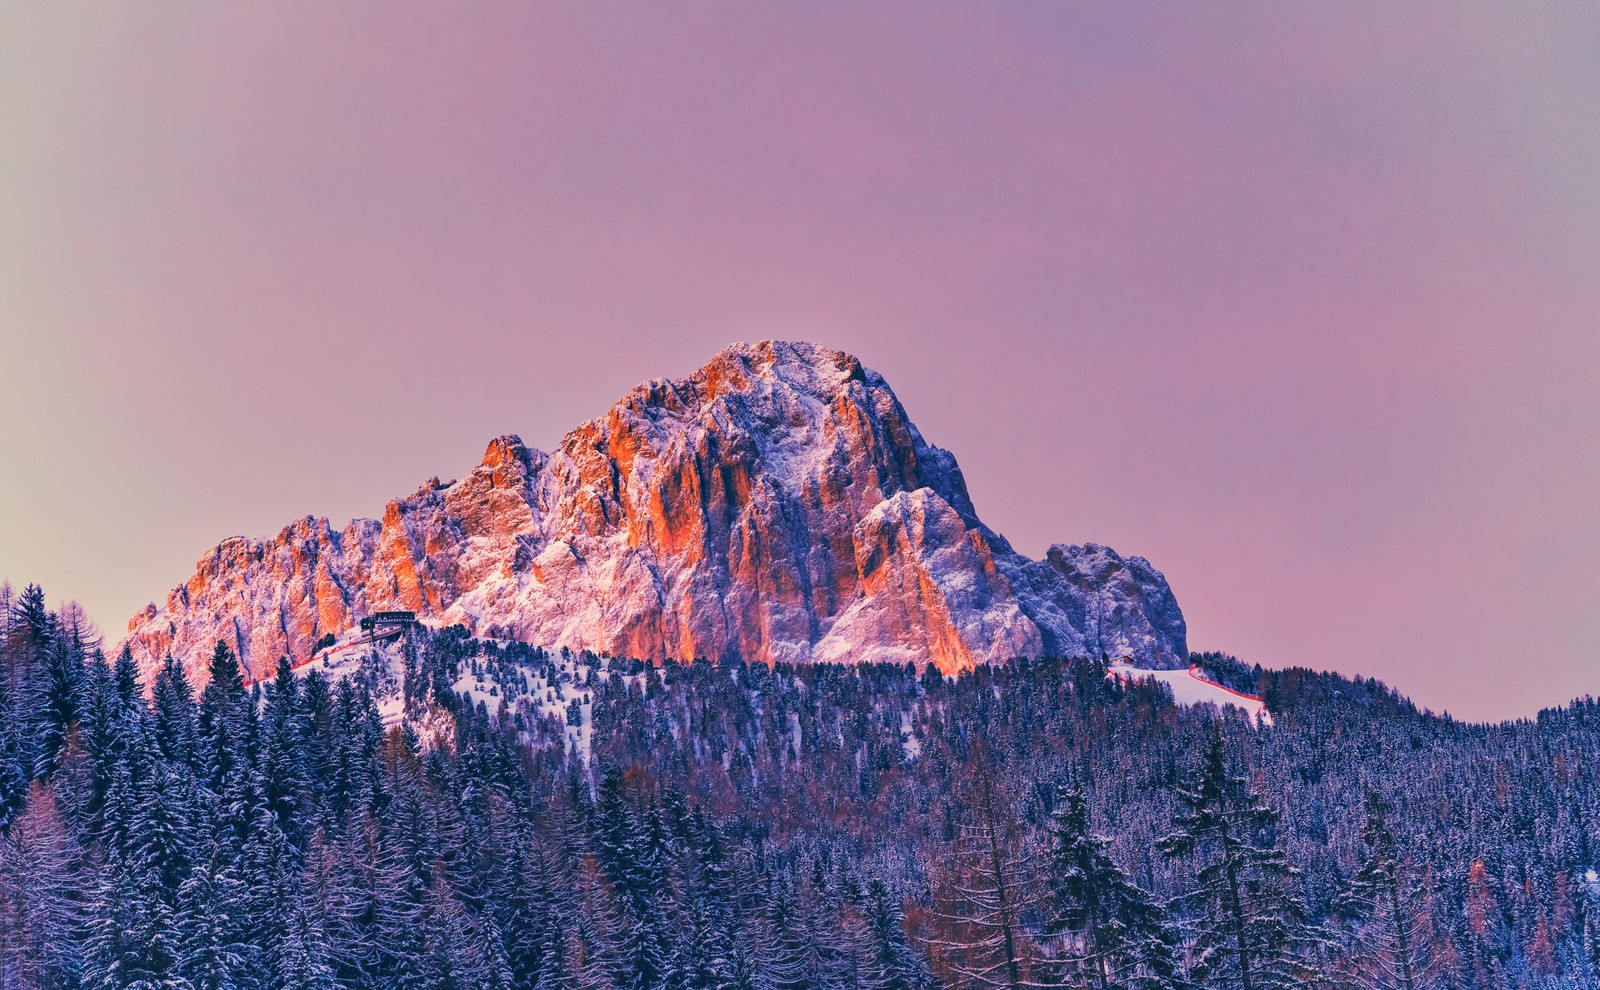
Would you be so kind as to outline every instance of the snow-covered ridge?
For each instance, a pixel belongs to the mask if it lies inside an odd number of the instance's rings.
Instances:
[[[702,658],[771,663],[882,661],[934,666],[949,674],[1017,656],[1131,656],[1148,666],[1176,666],[1187,657],[1183,617],[1162,575],[1146,561],[1099,546],[1053,547],[1041,561],[1025,558],[979,520],[954,457],[924,440],[883,378],[849,355],[808,343],[769,342],[731,346],[687,379],[641,384],[600,417],[571,431],[552,454],[529,449],[514,435],[492,440],[479,466],[457,482],[427,481],[409,496],[391,501],[379,519],[360,519],[337,531],[326,520],[307,516],[268,539],[230,538],[202,557],[191,580],[131,619],[126,641],[147,673],[170,651],[198,682],[216,639],[232,644],[251,677],[269,676],[279,657],[310,658],[316,642],[379,610],[404,609],[445,624],[462,623],[475,635],[652,660]]]

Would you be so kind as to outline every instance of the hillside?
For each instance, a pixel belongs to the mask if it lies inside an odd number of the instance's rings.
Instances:
[[[1227,657],[1195,657],[1202,669],[1145,676],[1091,659],[1004,661],[950,677],[900,664],[659,664],[536,647],[426,623],[373,643],[352,631],[301,664],[249,685],[225,644],[210,655],[206,688],[193,693],[179,663],[164,664],[145,697],[130,654],[105,665],[76,615],[51,615],[31,587],[0,628],[0,900],[0,972],[21,987],[248,986],[347,990],[768,987],[921,990],[993,986],[973,974],[1013,965],[1012,986],[1081,986],[1086,965],[1107,973],[1106,986],[1160,990],[1200,987],[1255,987],[1395,987],[1401,959],[1429,990],[1588,990],[1600,971],[1599,708],[1590,700],[1507,725],[1470,725],[1427,714],[1379,683],[1299,670],[1252,670]],[[1228,867],[1241,877],[1238,913],[1215,883]],[[1234,698],[1250,675],[1271,723]],[[1173,685],[1234,701],[1176,704]],[[1234,944],[1242,916],[1251,944],[1249,956],[1207,947]],[[1115,938],[1114,948],[1089,953],[1089,938]]]

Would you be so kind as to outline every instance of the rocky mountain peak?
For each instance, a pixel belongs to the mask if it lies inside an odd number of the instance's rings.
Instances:
[[[233,642],[251,673],[265,673],[281,654],[302,657],[323,633],[340,632],[369,611],[401,607],[481,633],[619,655],[781,662],[894,660],[956,672],[986,662],[1042,652],[1125,655],[1169,665],[1186,657],[1182,617],[1161,575],[1146,562],[1096,547],[1053,548],[1042,562],[1025,559],[979,521],[954,456],[925,442],[885,380],[846,353],[807,343],[768,341],[730,346],[687,378],[643,383],[546,455],[508,434],[490,442],[478,467],[456,483],[429,482],[387,506],[380,520],[355,520],[342,530],[308,516],[267,540],[231,537],[203,557],[189,582],[130,621],[128,642],[148,669],[170,650],[198,674],[215,638]]]

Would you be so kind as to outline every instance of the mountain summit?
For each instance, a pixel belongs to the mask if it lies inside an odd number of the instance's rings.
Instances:
[[[280,655],[307,657],[322,635],[341,632],[372,611],[404,608],[485,635],[641,658],[739,658],[753,662],[908,662],[952,673],[1017,655],[1106,655],[1171,667],[1186,658],[1184,619],[1163,577],[1146,561],[1097,546],[1053,546],[1042,561],[1024,557],[978,519],[954,456],[925,442],[884,379],[848,354],[810,344],[772,341],[731,346],[685,380],[655,380],[633,389],[603,416],[571,431],[553,453],[531,450],[515,435],[492,440],[479,467],[454,484],[431,479],[409,496],[389,502],[381,519],[358,519],[336,531],[325,518],[305,517],[268,539],[228,538],[200,558],[193,578],[130,620],[127,641],[146,673],[171,652],[198,678],[215,639],[229,641],[252,676],[265,676]]]

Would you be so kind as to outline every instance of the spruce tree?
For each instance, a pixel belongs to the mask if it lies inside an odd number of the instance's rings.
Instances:
[[[209,665],[209,679],[201,694],[196,721],[196,733],[200,746],[200,761],[203,781],[212,793],[220,796],[247,761],[245,734],[253,715],[243,683],[242,673],[233,651],[225,642],[217,640]]]
[[[1051,849],[1046,872],[1050,895],[1045,933],[1055,939],[1055,949],[1047,967],[1058,985],[1147,990],[1161,990],[1174,986],[1177,978],[1176,935],[1162,905],[1136,884],[1107,854],[1108,841],[1090,832],[1087,806],[1080,791],[1061,789],[1050,821]]]
[[[30,781],[23,767],[23,745],[19,737],[18,727],[0,710],[0,734],[0,832],[6,830],[25,805]]]
[[[176,972],[193,990],[242,990],[249,986],[246,965],[251,948],[237,937],[239,902],[233,885],[217,875],[215,862],[208,862],[193,870],[179,892]]]
[[[165,759],[174,764],[190,768],[191,773],[197,770],[196,708],[193,693],[181,664],[169,655],[157,675],[152,689],[153,709],[153,732],[157,746]]]
[[[873,878],[868,884],[864,898],[866,918],[872,939],[873,957],[868,983],[879,990],[926,990],[930,985],[930,977],[924,965],[910,945],[905,933],[904,912],[899,902],[891,896],[881,879]]]
[[[277,674],[268,691],[268,698],[263,717],[263,741],[262,774],[265,798],[280,830],[293,848],[298,849],[303,845],[310,794],[305,764],[304,720],[297,680],[286,658],[280,658]]]
[[[131,646],[125,643],[113,666],[112,675],[115,705],[119,712],[128,713],[137,710],[143,711],[144,705],[137,667],[131,652]]]
[[[1293,887],[1297,873],[1274,840],[1278,816],[1242,778],[1229,772],[1222,730],[1213,722],[1194,783],[1176,790],[1181,810],[1174,820],[1172,832],[1157,842],[1163,854],[1197,858],[1196,887],[1183,898],[1201,911],[1194,931],[1190,977],[1214,990],[1286,990],[1304,985],[1308,963],[1297,954],[1306,947],[1305,909]]]
[[[83,655],[80,647],[73,639],[64,635],[56,637],[48,652],[45,670],[41,746],[37,776],[50,776],[58,764],[61,748],[71,727],[79,718],[78,706],[83,690]]]
[[[338,990],[338,984],[328,957],[328,948],[320,917],[320,905],[306,898],[300,898],[297,907],[289,913],[270,963],[271,978],[265,990]]]
[[[85,936],[85,986],[91,990],[136,990],[170,985],[177,977],[182,951],[182,926],[178,924],[178,881],[188,873],[185,833],[174,816],[178,811],[168,799],[166,768],[158,762],[137,768],[132,765],[148,755],[142,735],[123,748],[115,764],[105,806],[105,860]],[[140,724],[131,713],[124,715],[124,722],[136,726]]]

